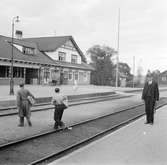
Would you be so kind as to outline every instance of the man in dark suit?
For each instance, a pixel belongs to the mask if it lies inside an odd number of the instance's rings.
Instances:
[[[150,72],[149,74],[147,74],[146,78],[146,82],[143,89],[142,96],[143,101],[144,99],[145,105],[146,119],[146,123],[144,124],[151,124],[151,126],[154,122],[154,108],[157,100],[158,102],[159,98],[159,94],[158,83],[154,81],[153,80],[153,76]]]

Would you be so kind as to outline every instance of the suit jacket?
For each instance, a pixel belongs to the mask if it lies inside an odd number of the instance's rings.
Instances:
[[[26,89],[19,89],[17,92],[17,106],[20,106],[21,105],[23,101],[28,101],[27,97],[30,96],[34,98],[36,98]]]
[[[35,97],[26,89],[20,89],[19,91],[18,89],[17,96],[17,103],[18,113],[20,117],[27,116],[30,116],[31,115],[30,110],[30,104],[27,98],[29,96],[33,97],[35,100]],[[25,114],[26,112],[26,115]]]
[[[158,101],[159,99],[159,93],[158,84],[157,83],[153,81],[151,85],[150,83],[150,87],[149,86],[148,82],[145,83],[142,93],[142,99],[145,100],[148,95],[148,92],[149,88],[150,88],[150,92],[149,90],[150,94],[150,99],[152,99],[154,101]]]

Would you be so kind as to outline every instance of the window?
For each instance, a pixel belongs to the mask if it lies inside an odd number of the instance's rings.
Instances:
[[[23,52],[24,54],[33,55],[35,54],[35,49],[33,48],[23,47]]]
[[[18,78],[23,78],[24,76],[24,68],[17,67],[13,67],[13,77]]]
[[[77,55],[71,55],[71,63],[75,63],[76,65],[77,61]]]
[[[64,52],[58,52],[58,60],[61,61],[65,61],[66,57],[66,53]]]
[[[68,79],[68,72],[66,71],[64,71],[64,78],[67,79]]]
[[[69,72],[68,79],[71,80],[72,80],[72,72]]]
[[[9,73],[10,67],[8,66],[0,66],[0,77],[9,77]]]
[[[162,81],[166,81],[166,77],[162,77]]]
[[[47,83],[49,79],[50,75],[50,73],[49,68],[44,68],[44,82]]]
[[[76,72],[78,71],[74,72],[74,80],[78,80],[78,72]]]

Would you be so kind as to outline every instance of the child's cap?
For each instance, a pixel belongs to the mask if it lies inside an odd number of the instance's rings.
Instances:
[[[55,88],[55,92],[57,93],[61,90],[59,88]]]

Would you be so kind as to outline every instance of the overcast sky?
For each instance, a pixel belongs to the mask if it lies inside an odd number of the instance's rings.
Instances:
[[[133,56],[135,56],[135,69],[140,65],[143,69],[143,74],[145,74],[148,69],[153,70],[158,69],[161,71],[167,70],[167,45],[166,47],[167,39],[167,0],[1,0],[0,7],[1,33],[0,35],[11,36],[11,26],[12,18],[18,15],[21,21],[15,25],[16,28],[23,31],[23,37],[38,37],[72,35],[83,53],[89,48],[96,44],[109,46],[113,48],[117,49],[117,37],[118,15],[118,10],[120,7],[120,50],[119,54],[121,62],[126,62],[131,67],[133,67]]]

